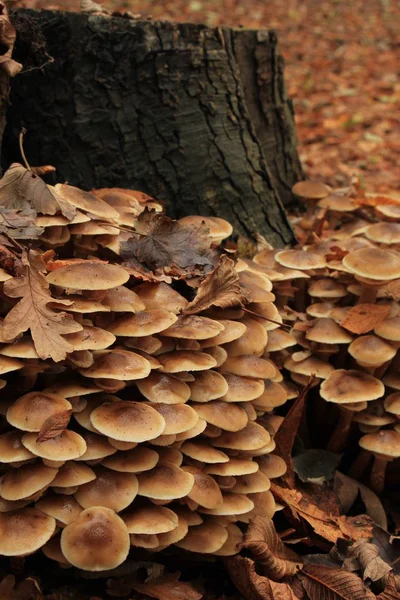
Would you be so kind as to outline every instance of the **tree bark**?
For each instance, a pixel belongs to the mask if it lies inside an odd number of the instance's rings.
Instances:
[[[18,32],[15,56],[27,69],[13,82],[3,149],[3,165],[20,159],[17,141],[21,126],[26,127],[25,150],[31,164],[53,164],[57,169],[57,179],[83,188],[128,187],[142,190],[165,202],[168,213],[175,217],[190,214],[214,215],[228,219],[239,234],[250,235],[258,231],[279,247],[294,240],[282,203],[291,201],[290,187],[303,176],[297,155],[292,106],[285,93],[282,61],[274,33],[159,22],[129,20],[120,17],[22,10],[14,13],[12,18]],[[43,67],[43,43],[36,56],[28,39],[34,29],[46,40],[47,52],[55,61]]]

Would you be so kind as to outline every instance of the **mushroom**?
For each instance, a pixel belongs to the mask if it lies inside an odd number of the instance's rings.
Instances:
[[[0,515],[0,554],[4,556],[25,556],[34,552],[40,548],[51,538],[54,533],[56,525],[55,519],[47,515],[35,508],[26,507]]]
[[[360,447],[373,453],[375,457],[370,478],[372,489],[379,495],[384,488],[385,474],[387,463],[392,460],[400,457],[400,434],[396,431],[388,429],[383,429],[376,432],[365,435],[359,441]]]

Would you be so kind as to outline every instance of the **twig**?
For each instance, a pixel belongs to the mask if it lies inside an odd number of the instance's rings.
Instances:
[[[23,126],[22,128],[19,137],[19,142],[20,152],[24,162],[27,169],[27,170],[31,171],[32,170],[29,164],[24,151],[23,144],[24,135],[25,135],[27,131]]]

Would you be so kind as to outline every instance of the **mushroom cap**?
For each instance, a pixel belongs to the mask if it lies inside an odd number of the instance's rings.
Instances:
[[[251,499],[244,495],[236,493],[225,493],[223,496],[223,503],[213,509],[200,508],[199,511],[206,514],[213,515],[241,515],[253,510],[254,504]]]
[[[118,349],[107,351],[96,356],[93,364],[91,367],[78,371],[83,375],[90,378],[111,379],[122,381],[130,381],[147,377],[150,373],[151,369],[149,361],[138,354],[118,348]]]
[[[125,312],[134,313],[145,310],[145,304],[139,297],[136,292],[124,286],[118,286],[108,291],[106,295],[102,300],[102,304],[106,306],[110,310],[114,312]]]
[[[180,513],[184,514],[183,507],[180,507],[179,510],[176,510],[178,517],[178,526],[172,530],[166,533],[158,534],[159,546],[159,550],[169,546],[172,544],[176,543],[185,537],[188,531],[188,523],[183,515],[182,517]]]
[[[46,277],[48,283],[67,289],[84,290],[94,291],[95,290],[108,290],[124,284],[129,280],[129,274],[121,267],[98,261],[88,261],[75,263],[52,271]]]
[[[90,418],[93,425],[100,433],[116,440],[139,443],[153,439],[162,434],[165,428],[165,421],[161,415],[153,408],[143,403],[128,401],[105,403],[92,412]]]
[[[205,431],[207,427],[207,422],[204,420],[199,418],[199,419],[196,425],[190,429],[182,433],[176,434],[176,441],[179,442],[193,438],[197,437]]]
[[[175,529],[178,525],[178,518],[177,514],[168,508],[162,506],[150,505],[142,507],[130,509],[124,512],[121,516],[130,534],[137,534],[156,535],[162,533],[166,533]]]
[[[211,463],[226,463],[230,460],[228,455],[221,451],[216,449],[204,442],[194,441],[186,441],[180,448],[181,452],[186,456],[188,456],[193,459],[207,464]]]
[[[296,339],[289,333],[283,330],[276,328],[276,329],[268,331],[268,340],[267,344],[265,348],[265,352],[274,352],[286,349],[293,346],[297,344]]]
[[[380,322],[374,329],[374,333],[382,338],[392,341],[399,342],[400,340],[400,315],[398,316],[390,317]]]
[[[286,389],[279,383],[271,381],[265,381],[265,387],[264,392],[257,398],[251,401],[252,406],[256,409],[263,411],[267,410],[267,411],[271,410],[276,407],[283,405],[288,399],[288,394]]]
[[[139,485],[139,495],[154,499],[165,500],[173,500],[187,496],[190,492],[194,484],[194,478],[192,474],[184,471],[172,463],[165,462],[157,465],[152,470],[138,475]]]
[[[68,300],[73,303],[68,306],[68,312],[76,313],[80,314],[101,313],[110,312],[110,308],[95,300],[91,298],[87,298],[82,296],[76,295],[68,295],[67,297],[63,297],[62,300]],[[52,306],[57,305],[57,300],[55,300],[49,305]]]
[[[83,410],[77,413],[74,413],[74,417],[77,422],[83,427],[89,431],[96,433],[100,433],[96,429],[92,424],[90,418],[91,413],[97,408],[106,402],[121,401],[118,397],[107,394],[97,394],[92,396],[87,400],[86,405]]]
[[[257,322],[254,318],[242,318],[242,323],[246,324],[246,331],[241,337],[225,345],[225,349],[230,357],[234,356],[251,355],[261,356],[263,353],[268,340],[268,336],[267,332],[261,323]]]
[[[109,331],[115,335],[126,337],[142,337],[163,332],[176,322],[178,318],[174,313],[167,310],[156,309],[154,310],[147,310],[122,316],[109,326]]]
[[[70,430],[66,429],[57,436],[46,441],[37,441],[38,433],[27,433],[23,435],[22,442],[25,447],[36,456],[39,456],[50,460],[61,461],[73,460],[81,456],[86,452],[87,448],[85,440],[78,434]]]
[[[87,451],[76,460],[83,461],[96,460],[101,459],[116,453],[117,449],[110,444],[108,440],[103,436],[89,431],[85,431],[81,433],[81,434],[86,443],[87,447]]]
[[[52,538],[41,547],[41,550],[46,557],[54,561],[58,562],[60,566],[67,567],[72,566],[67,560],[62,553],[60,544],[61,538],[61,533],[55,534]]]
[[[210,520],[204,522],[201,524],[190,528],[186,536],[180,541],[176,543],[177,546],[186,550],[194,552],[206,554],[218,551],[226,541],[228,537],[228,532],[226,528]]]
[[[219,319],[218,321],[225,329],[215,336],[204,341],[200,344],[204,348],[208,348],[217,345],[228,343],[240,338],[244,334],[246,330],[246,325],[242,322],[225,319]]]
[[[129,506],[135,498],[138,492],[138,480],[135,474],[131,473],[122,473],[102,467],[96,467],[94,470],[96,475],[96,479],[80,486],[75,494],[75,498],[83,508],[89,508],[93,506],[104,506],[118,512]]]
[[[22,396],[11,405],[7,411],[6,419],[9,423],[20,430],[34,432],[39,432],[46,419],[59,412],[73,409],[72,405],[64,398],[60,396],[46,392],[34,391],[36,392],[30,392]]]
[[[101,390],[96,386],[85,380],[81,380],[83,381],[60,382],[43,390],[43,393],[57,394],[62,397],[67,399],[72,398],[78,396],[84,396],[100,392]]]
[[[400,223],[382,222],[369,226],[365,233],[366,237],[374,242],[385,244],[396,244],[400,243]]]
[[[158,360],[161,362],[163,372],[170,373],[178,373],[184,371],[196,371],[209,370],[216,366],[216,360],[206,352],[200,352],[189,350],[173,350],[175,351],[165,353],[158,356]]]
[[[73,497],[68,495],[63,495],[55,494],[53,495],[47,495],[39,499],[35,504],[35,508],[39,509],[42,512],[54,518],[58,522],[65,525],[77,518],[83,509]]]
[[[25,366],[24,363],[16,358],[0,355],[0,375],[17,370],[21,369]]]
[[[206,473],[221,476],[225,478],[227,477],[245,475],[257,472],[260,466],[255,462],[249,459],[243,458],[230,458],[229,462],[217,464],[206,465],[205,470]]]
[[[223,347],[219,346],[215,346],[213,347],[204,349],[204,351],[215,359],[217,364],[216,363],[216,368],[220,367],[225,361],[227,357],[227,352]]]
[[[314,297],[323,298],[340,298],[345,297],[348,293],[345,285],[337,280],[330,277],[324,277],[324,278],[313,280],[310,284],[308,288],[308,292],[310,296]]]
[[[222,503],[222,495],[219,487],[215,480],[209,475],[203,472],[199,469],[195,467],[185,466],[184,470],[192,474],[194,478],[194,483],[192,489],[188,494],[188,498],[200,506],[207,508],[213,508]]]
[[[314,375],[317,377],[324,379],[328,378],[334,371],[334,367],[328,363],[323,361],[312,354],[312,356],[296,363],[290,356],[284,361],[284,367],[293,373],[308,376]]]
[[[306,313],[310,316],[317,318],[325,318],[330,317],[331,311],[337,306],[332,302],[324,301],[326,302],[319,302],[309,305],[306,309]]]
[[[130,547],[129,535],[125,524],[115,512],[103,506],[93,506],[81,512],[78,518],[65,527],[61,535],[61,549],[68,562],[81,569],[89,571],[100,571],[112,569],[118,566],[127,558]]]
[[[236,477],[236,483],[232,490],[233,493],[240,493],[247,494],[264,492],[270,490],[271,484],[269,478],[260,469],[257,472]]]
[[[381,214],[390,219],[396,219],[396,220],[400,218],[400,207],[398,203],[398,199],[397,197],[394,204],[382,205],[377,205],[375,208],[376,211]],[[372,197],[373,195],[374,194],[369,194],[366,196]]]
[[[80,462],[69,461],[60,467],[56,476],[52,482],[52,486],[61,487],[73,487],[82,485],[95,479],[96,475],[90,467]]]
[[[228,392],[229,387],[225,378],[219,373],[212,370],[200,372],[194,373],[194,382],[189,382],[188,386],[190,391],[190,400],[197,402],[203,402],[207,403],[212,400],[222,397]]]
[[[171,448],[165,447],[163,448],[158,448],[159,460],[160,463],[165,462],[170,462],[180,467],[183,461],[183,456],[181,452],[176,448]]]
[[[380,415],[370,412],[366,409],[354,415],[353,420],[354,422],[375,427],[380,427],[395,422],[395,418],[393,416],[386,413]]]
[[[241,430],[237,432],[223,432],[221,436],[213,440],[213,445],[219,447],[244,451],[252,451],[261,448],[270,442],[271,437],[267,430],[256,422],[249,421],[247,425]]]
[[[188,301],[180,294],[169,285],[163,282],[155,283],[149,282],[145,282],[135,287],[135,292],[143,303],[147,311],[148,310],[154,310],[163,309],[167,306],[169,311],[175,314],[178,314],[187,307]]]
[[[270,360],[252,355],[249,356],[244,355],[240,356],[228,356],[222,368],[224,372],[232,374],[251,378],[262,379],[272,379],[276,374],[277,370],[274,364]]]
[[[214,337],[224,330],[224,326],[217,321],[204,317],[196,315],[187,315],[185,316],[179,316],[174,324],[166,330],[164,330],[162,335],[166,337],[171,337],[181,339],[186,339],[203,340]]]
[[[323,254],[315,252],[303,250],[284,250],[277,253],[275,257],[276,261],[283,266],[291,269],[306,270],[321,269],[326,267],[326,260]]]
[[[285,474],[287,470],[287,466],[284,460],[280,456],[272,454],[268,454],[257,458],[257,462],[259,466],[260,471],[266,475],[270,479],[280,477]]]
[[[374,335],[365,335],[356,338],[350,345],[348,349],[349,354],[361,364],[373,366],[378,366],[392,359],[396,353],[396,349],[390,344],[379,337]]]
[[[218,217],[210,216],[191,215],[180,218],[178,222],[187,225],[194,225],[199,227],[203,222],[209,230],[209,235],[216,240],[221,241],[231,235],[233,231],[232,225],[226,220]]]
[[[322,183],[307,180],[298,182],[292,187],[292,192],[297,196],[303,199],[308,200],[321,200],[329,195],[331,191],[331,188]]]
[[[387,249],[375,248],[363,248],[349,253],[343,259],[343,264],[354,274],[373,280],[385,281],[395,279],[400,277],[400,255]]]
[[[134,473],[150,470],[158,463],[159,457],[158,453],[151,449],[143,446],[139,446],[135,448],[125,451],[121,451],[103,460],[102,464],[109,469],[121,472]]]
[[[243,535],[239,527],[233,523],[231,523],[226,526],[226,530],[228,533],[228,537],[226,541],[221,548],[213,553],[214,555],[219,556],[232,556],[240,552],[241,546],[243,539]]]
[[[2,477],[0,481],[0,496],[6,500],[14,501],[30,497],[49,485],[54,479],[57,474],[57,469],[51,468],[39,463],[37,464],[28,464],[17,469],[8,470]]]
[[[316,322],[305,334],[306,339],[314,342],[328,344],[347,344],[353,341],[353,336],[348,331],[341,327],[331,318],[319,318]]]
[[[253,400],[259,397],[264,392],[264,382],[261,380],[243,377],[229,373],[223,373],[224,377],[228,384],[228,392],[220,399],[226,402],[244,402]]]
[[[22,445],[22,433],[19,431],[13,430],[0,435],[0,453],[1,463],[13,463],[30,459],[35,457],[35,455]]]
[[[14,358],[29,359],[38,359],[39,357],[36,351],[32,338],[26,336],[10,344],[8,344],[0,349],[0,355],[6,356]]]
[[[253,509],[243,515],[239,516],[238,520],[245,523],[249,523],[251,519],[258,515],[272,519],[276,510],[276,504],[273,496],[270,491],[252,494],[251,498],[253,503]]]
[[[358,207],[351,198],[343,196],[335,195],[333,194],[325,198],[318,202],[318,206],[330,210],[343,213],[344,212],[351,212],[355,211]]]
[[[177,404],[173,405],[169,404],[158,403],[151,406],[163,417],[165,424],[165,428],[162,435],[172,435],[182,433],[188,431],[197,425],[199,419],[199,415],[191,406],[184,404]]]
[[[327,401],[339,404],[361,402],[374,400],[384,395],[385,389],[383,383],[374,377],[364,372],[353,370],[338,369],[331,373],[327,379],[323,381],[320,387],[320,396]]]
[[[201,404],[193,404],[192,407],[200,417],[209,423],[217,427],[227,431],[238,431],[242,429],[247,425],[248,419],[246,411],[241,407],[233,403],[229,404],[222,401],[215,400],[215,401],[206,402]]]
[[[144,337],[134,337],[124,340],[124,345],[129,348],[137,349],[145,352],[151,355],[153,355],[162,348],[162,343],[159,339],[154,336],[146,336]]]
[[[51,537],[54,533],[56,525],[55,519],[34,508],[29,507],[20,509],[2,514],[0,514],[0,554],[3,556],[22,556],[33,553],[45,544]]]
[[[56,192],[70,204],[83,211],[106,219],[118,219],[119,215],[118,212],[100,198],[89,192],[84,191],[76,187],[65,184],[56,184],[55,188]]]
[[[398,391],[387,396],[384,401],[384,407],[387,413],[393,414],[397,416],[400,416],[400,394]],[[0,451],[0,456],[1,454],[1,449]]]
[[[84,326],[81,331],[64,335],[65,339],[73,346],[74,351],[91,350],[101,350],[109,347],[116,341],[116,337],[110,332],[98,327],[90,326]]]
[[[396,458],[400,457],[400,434],[396,431],[388,429],[384,429],[365,435],[359,439],[359,446],[364,449],[379,455],[392,458]]]
[[[152,372],[146,378],[139,381],[136,384],[142,395],[148,400],[154,403],[175,404],[181,404],[186,402],[190,396],[190,387],[184,382],[166,373]]]

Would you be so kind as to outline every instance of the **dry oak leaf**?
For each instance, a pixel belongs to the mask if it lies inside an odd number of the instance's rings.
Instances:
[[[236,556],[225,560],[225,562],[230,578],[237,589],[246,600],[298,600],[298,596],[293,591],[287,583],[278,583],[256,573],[254,560],[240,556]]]
[[[347,572],[341,569],[334,568],[321,565],[306,565],[298,575],[301,580],[305,590],[311,600],[376,600],[375,594],[368,590],[359,577],[352,573]]]
[[[45,420],[40,430],[36,441],[39,443],[47,441],[56,437],[60,435],[67,427],[71,418],[72,410],[61,411],[53,414]]]
[[[0,43],[3,48],[0,58],[0,67],[7,73],[9,77],[13,77],[19,73],[22,69],[22,64],[19,63],[12,59],[13,48],[16,38],[16,31],[10,21],[5,3],[0,1]]]
[[[266,517],[256,516],[250,522],[242,544],[242,547],[247,549],[252,555],[257,562],[261,564],[265,575],[274,581],[278,581],[285,577],[294,575],[302,565],[301,557],[292,550],[283,544],[276,531],[272,520]]]
[[[48,304],[55,301],[50,294],[49,285],[44,276],[45,266],[38,252],[32,250],[23,252],[22,261],[24,268],[24,273],[5,282],[3,288],[6,295],[11,298],[22,298],[9,312],[2,323],[2,333],[5,339],[12,341],[22,333],[30,329],[36,351],[42,359],[52,358],[56,362],[64,360],[69,352],[73,352],[73,347],[61,336],[64,334],[73,333],[84,329],[72,317],[64,312],[57,312],[49,308]],[[57,299],[57,304],[70,305],[70,301]]]
[[[13,163],[5,173],[3,177],[0,181],[0,205],[6,208],[27,209],[32,209],[37,213],[48,215],[53,215],[60,211],[70,222],[76,214],[76,208],[60,196],[55,189],[49,186],[39,177],[18,163]]]
[[[203,596],[191,583],[181,582],[178,579],[180,574],[178,571],[177,573],[167,574],[143,583],[136,582],[132,582],[131,587],[137,592],[158,600],[200,600]]]
[[[372,520],[365,515],[359,515],[356,517],[339,516],[336,512],[338,507],[334,503],[334,499],[331,509],[329,506],[329,501],[325,504],[320,504],[326,506],[326,511],[321,508],[311,500],[312,496],[308,498],[298,490],[280,487],[276,482],[271,481],[271,491],[277,500],[288,507],[295,522],[301,520],[306,521],[311,527],[314,533],[332,543],[336,543],[339,537],[355,541],[363,538],[368,539],[372,539]]]
[[[235,269],[234,261],[227,256],[223,255],[218,265],[199,285],[196,296],[193,301],[188,304],[182,314],[195,314],[205,310],[213,306],[224,308],[241,305],[246,302],[245,291],[241,288],[238,274]]]
[[[390,306],[386,305],[380,305],[366,303],[360,304],[353,307],[349,310],[340,325],[353,333],[360,334],[366,333],[372,330],[387,317],[390,311]]]
[[[129,267],[129,259],[133,258],[153,272],[158,272],[162,270],[165,274],[177,278],[182,278],[205,274],[211,271],[214,267],[214,263],[218,255],[216,250],[211,249],[212,239],[209,235],[209,230],[203,222],[200,226],[186,225],[160,214],[144,211],[138,220],[137,226],[144,234],[134,233],[130,239],[121,244],[121,256]]]

